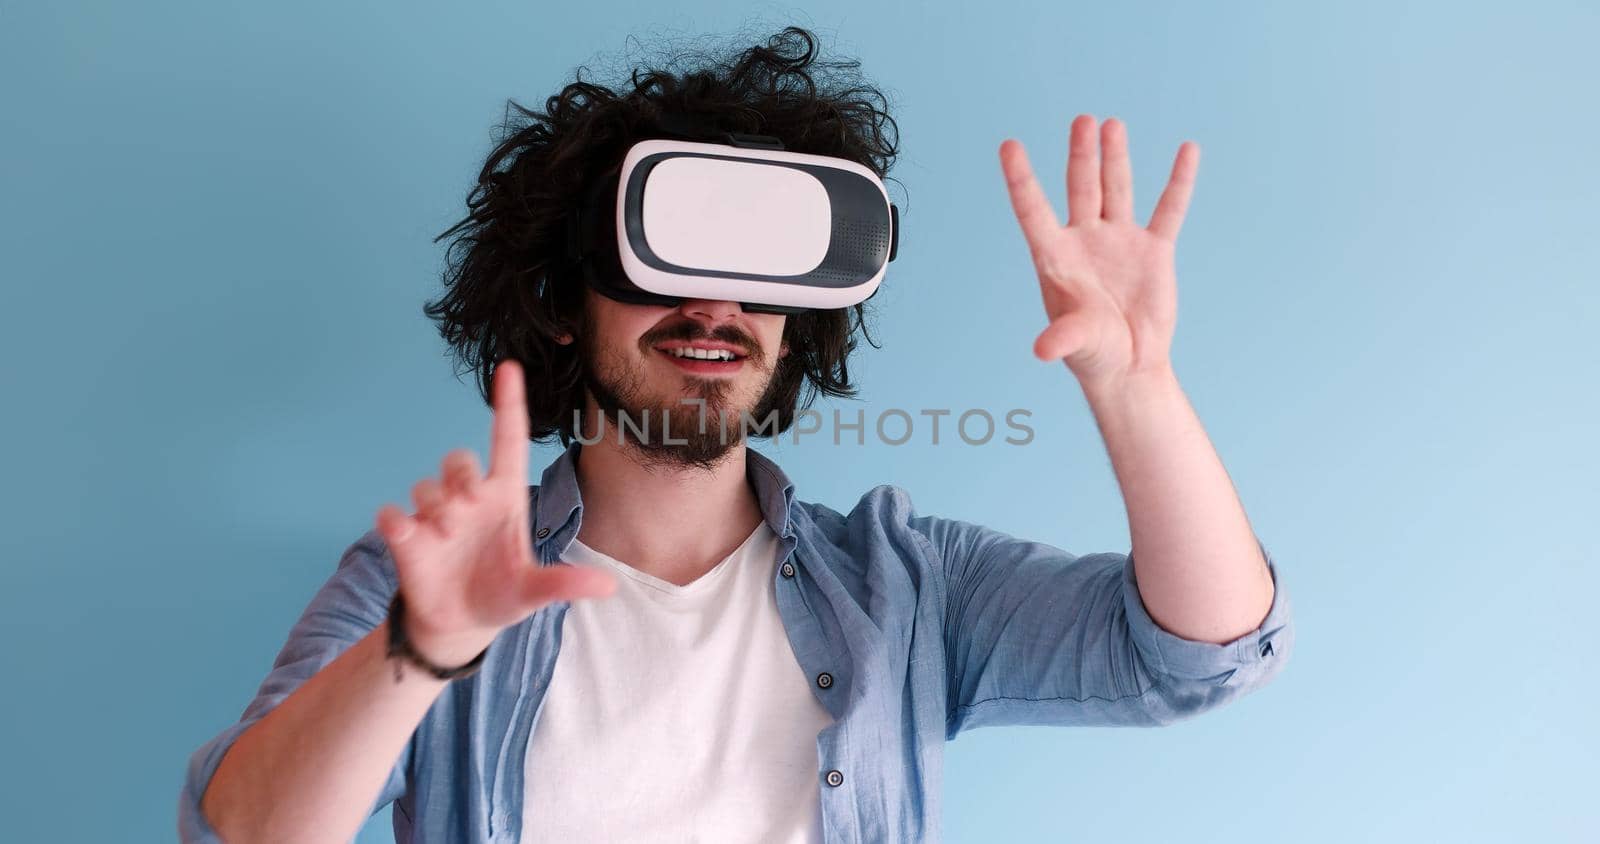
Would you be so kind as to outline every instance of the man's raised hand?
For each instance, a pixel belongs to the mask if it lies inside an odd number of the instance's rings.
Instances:
[[[1066,179],[1069,219],[1063,227],[1034,175],[1021,143],[1009,138],[1000,145],[1000,159],[1010,198],[1035,266],[1049,324],[1034,342],[1034,354],[1044,360],[1062,359],[1085,386],[1170,367],[1170,348],[1176,321],[1175,243],[1185,215],[1198,167],[1199,147],[1191,141],[1180,144],[1168,182],[1146,227],[1135,222],[1131,171],[1125,126],[1119,119],[1108,119],[1098,132],[1094,117],[1080,114],[1071,124]]]
[[[528,456],[529,427],[522,366],[509,358],[497,365],[492,382],[493,423],[489,473],[482,476],[474,453],[468,449],[451,450],[442,460],[440,478],[424,478],[412,488],[414,515],[388,503],[378,510],[375,527],[388,543],[396,564],[400,590],[406,602],[406,632],[419,652],[431,661],[452,667],[470,661],[503,630],[550,602],[609,596],[617,583],[610,573],[571,565],[539,565],[532,550],[529,519]]]

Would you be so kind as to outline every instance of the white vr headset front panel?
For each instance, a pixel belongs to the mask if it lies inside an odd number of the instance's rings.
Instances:
[[[871,295],[884,276],[891,234],[889,200],[880,180],[866,167],[846,159],[784,151],[684,141],[656,139],[637,143],[623,160],[615,205],[618,254],[627,277],[639,288],[654,293],[688,298],[759,302],[813,308],[836,308],[856,304]]]
[[[813,176],[799,169],[697,157],[676,157],[660,161],[651,169],[644,187],[642,214],[647,245],[661,260],[683,267],[742,274],[802,275],[818,267],[827,253],[831,231],[830,203],[825,186]]]

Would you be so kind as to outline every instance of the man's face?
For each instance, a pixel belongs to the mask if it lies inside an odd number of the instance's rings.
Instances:
[[[615,437],[619,412],[638,427],[649,426],[642,437],[624,426],[625,436],[651,458],[682,465],[709,465],[741,440],[741,413],[749,414],[757,425],[766,423],[768,389],[779,359],[788,352],[782,343],[785,315],[746,312],[734,301],[687,300],[675,307],[625,304],[586,290],[589,329],[582,340],[588,389],[595,406],[606,415],[607,437]]]

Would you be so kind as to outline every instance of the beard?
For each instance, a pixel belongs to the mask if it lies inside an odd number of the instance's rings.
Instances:
[[[746,353],[745,364],[767,375],[761,395],[747,407],[737,406],[730,379],[683,376],[691,389],[664,399],[651,396],[643,369],[632,366],[624,357],[597,347],[592,332],[585,332],[582,373],[586,388],[601,414],[598,436],[611,435],[606,426],[613,425],[625,447],[648,464],[674,468],[711,468],[744,441],[746,415],[759,427],[776,408],[774,371],[763,366],[765,358],[758,343],[741,330],[725,325],[707,333],[692,323],[681,323],[643,335],[639,344],[645,355],[655,355],[654,345],[667,340],[715,339],[740,345]]]

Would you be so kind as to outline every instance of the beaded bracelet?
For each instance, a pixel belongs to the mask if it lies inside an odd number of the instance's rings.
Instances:
[[[430,675],[441,680],[450,680],[468,676],[478,670],[485,658],[488,648],[484,648],[473,660],[457,668],[445,668],[432,663],[418,653],[412,646],[404,631],[404,600],[398,589],[389,604],[387,657],[402,657]],[[403,668],[397,660],[394,667],[396,683],[400,682]]]

